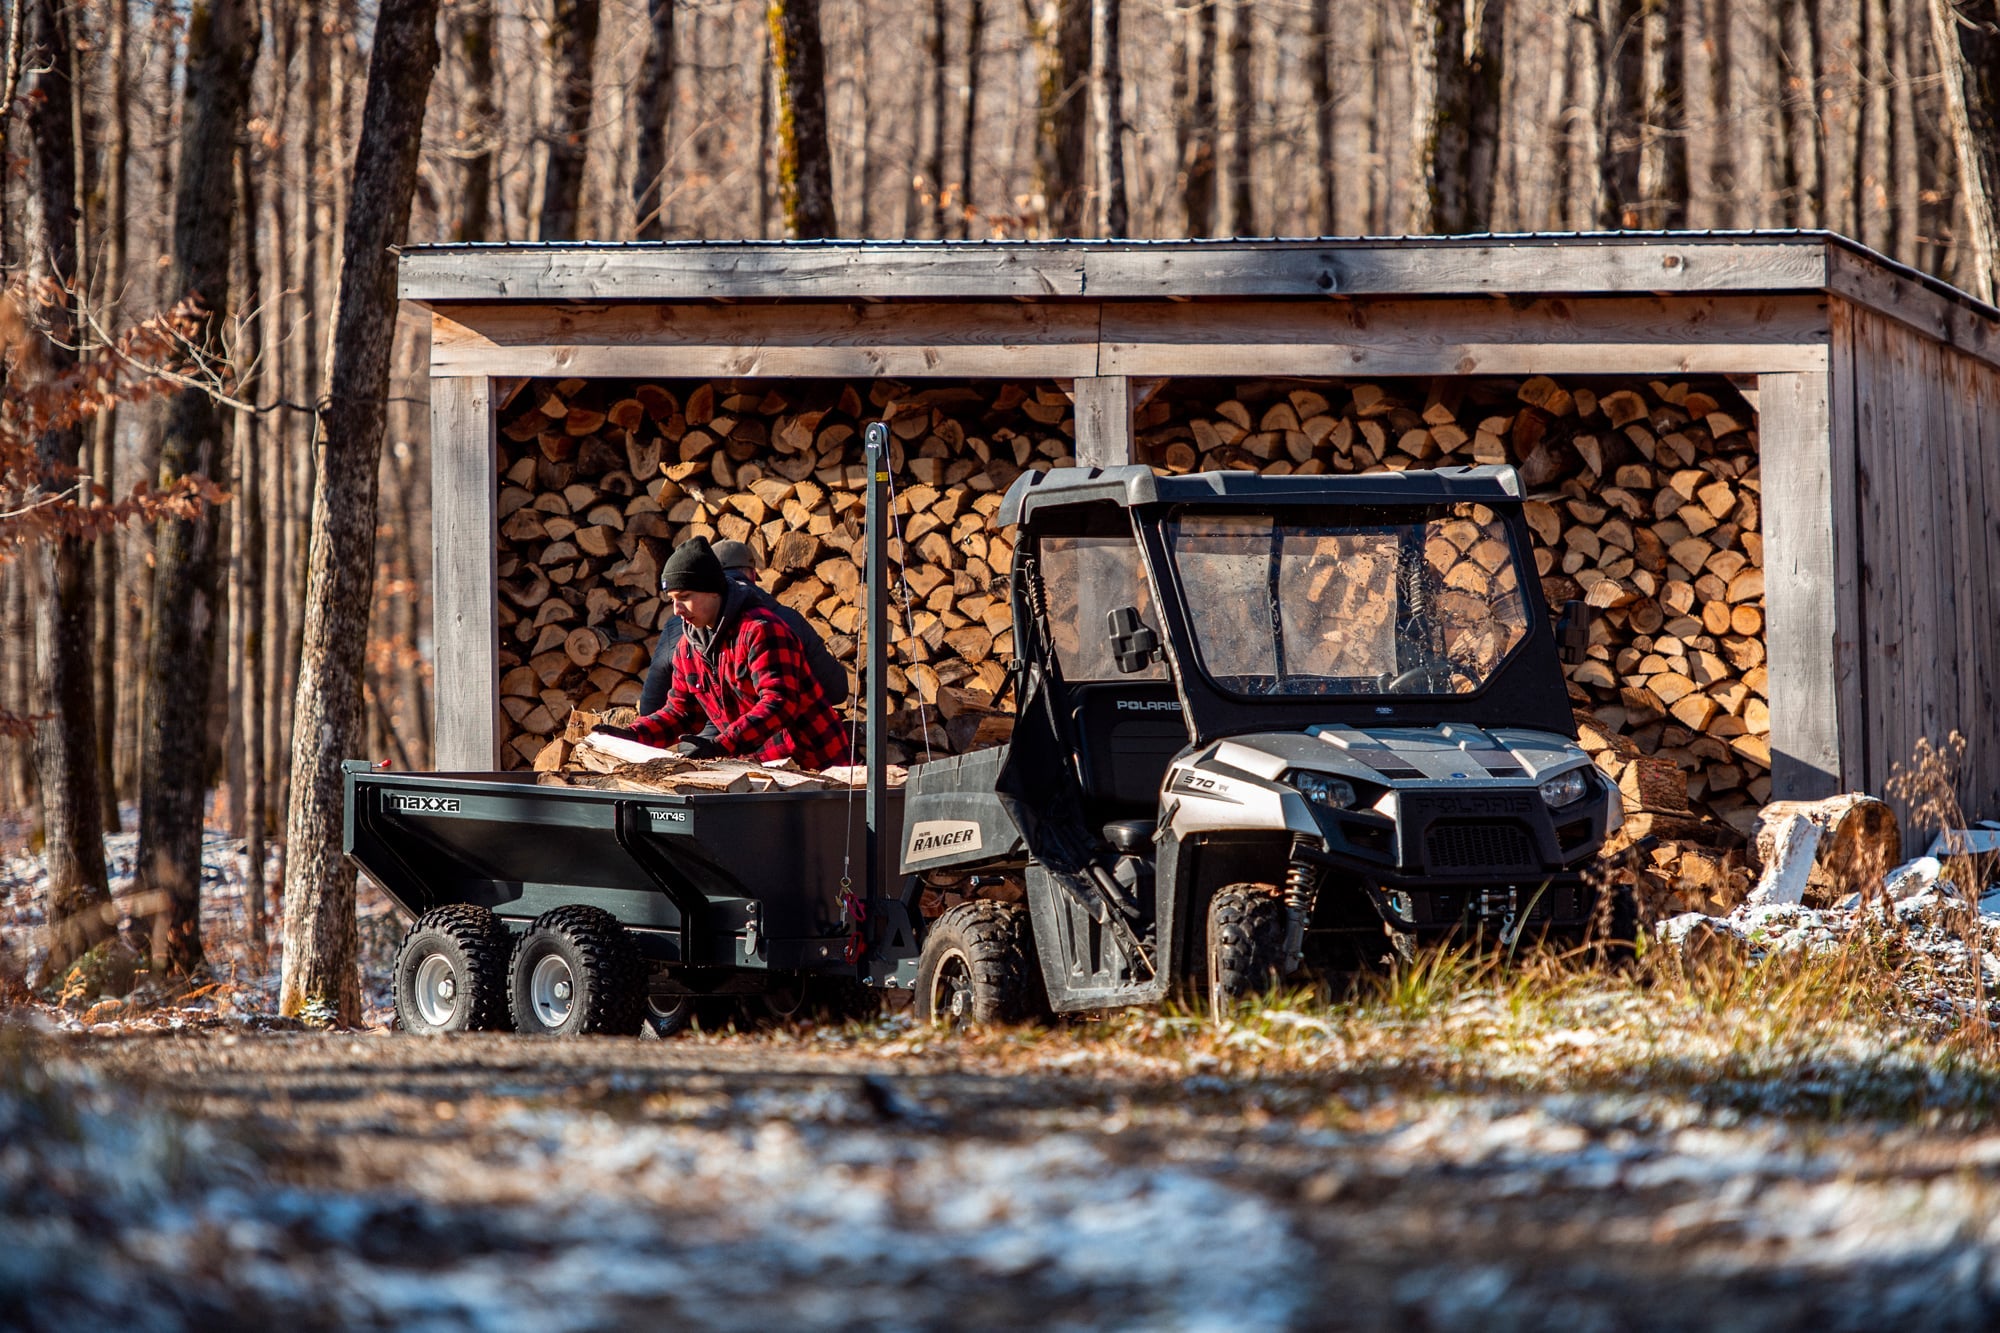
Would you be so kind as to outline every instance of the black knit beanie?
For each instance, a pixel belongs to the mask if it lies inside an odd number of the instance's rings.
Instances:
[[[727,590],[724,571],[706,538],[698,536],[690,539],[674,550],[661,571],[660,586],[662,591],[686,591],[722,594]]]

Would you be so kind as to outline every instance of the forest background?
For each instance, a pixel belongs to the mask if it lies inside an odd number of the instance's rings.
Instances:
[[[355,582],[365,617],[355,749],[407,769],[430,766],[432,675],[425,321],[395,314],[377,267],[358,278],[342,249],[357,235],[421,242],[814,236],[932,238],[1285,236],[1645,229],[1830,228],[1991,301],[2000,4],[1921,0],[982,0],[327,0],[7,0],[0,145],[0,331],[9,379],[0,421],[0,839],[49,847],[55,896],[97,901],[105,874],[94,833],[134,822],[159,865],[155,960],[198,970],[200,923],[188,915],[203,820],[261,848],[327,828],[297,813],[295,724],[346,666],[311,641],[314,526],[358,513],[377,538]],[[401,96],[409,162],[395,161],[392,105],[371,129],[371,62],[386,104]],[[356,459],[375,479],[341,504],[314,503]]]

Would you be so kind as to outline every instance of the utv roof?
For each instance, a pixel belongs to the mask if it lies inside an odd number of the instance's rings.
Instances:
[[[1143,464],[1108,467],[1061,467],[1022,473],[1007,492],[996,517],[1000,525],[1018,524],[1043,508],[1110,502],[1121,506],[1210,504],[1236,506],[1428,504],[1461,501],[1496,503],[1518,502],[1524,493],[1517,473],[1512,466],[1459,467],[1362,474],[1268,476],[1246,471],[1216,471],[1164,477]]]

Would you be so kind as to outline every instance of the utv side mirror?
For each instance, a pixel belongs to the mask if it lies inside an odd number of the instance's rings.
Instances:
[[[1573,599],[1565,603],[1555,627],[1560,660],[1567,664],[1578,664],[1586,660],[1590,641],[1590,629],[1594,611],[1585,601]]]
[[[1136,608],[1128,606],[1112,610],[1108,616],[1112,652],[1118,669],[1121,673],[1130,674],[1144,670],[1160,651],[1158,636],[1153,630],[1143,625]]]

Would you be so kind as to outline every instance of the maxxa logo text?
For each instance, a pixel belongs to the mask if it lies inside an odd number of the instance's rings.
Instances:
[[[460,800],[455,798],[399,794],[390,794],[387,799],[390,809],[423,813],[456,813],[460,811]]]

